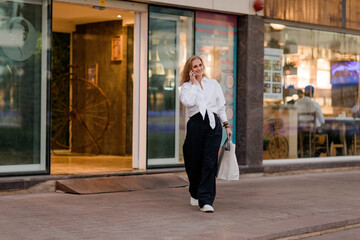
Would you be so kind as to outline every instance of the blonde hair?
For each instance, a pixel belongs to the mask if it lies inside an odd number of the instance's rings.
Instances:
[[[180,75],[180,86],[185,82],[191,81],[190,80],[190,78],[189,73],[192,68],[192,61],[199,59],[201,62],[203,66],[203,70],[205,71],[205,67],[203,61],[199,56],[195,55],[194,55],[189,58],[188,59],[185,64],[183,69]],[[202,75],[205,76],[205,73]]]

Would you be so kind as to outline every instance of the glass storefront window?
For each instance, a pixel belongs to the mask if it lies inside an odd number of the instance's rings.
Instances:
[[[215,79],[220,83],[226,99],[226,112],[228,121],[233,133],[232,142],[235,143],[236,135],[235,137],[236,101],[236,60],[237,56],[236,52],[237,40],[237,18],[236,16],[197,11],[195,20],[196,24],[195,35],[195,52],[203,59],[206,69],[205,69],[207,77]],[[226,134],[224,129],[223,134],[223,142],[226,138]]]
[[[46,99],[47,89],[46,89],[48,65],[48,49],[47,45],[48,37],[48,21],[47,17],[48,5],[47,1],[34,0],[26,1],[4,1],[0,2],[0,174],[7,174],[13,172],[38,172],[46,170],[46,142]]]
[[[264,139],[263,154],[264,160],[269,159],[303,158],[360,155],[359,132],[360,127],[359,88],[360,62],[360,36],[348,34],[292,27],[271,23],[265,24],[264,87]]]
[[[183,142],[185,115],[184,111],[180,109],[179,98],[179,81],[180,71],[185,62],[193,53],[193,12],[168,8],[149,6],[149,15],[148,76],[148,106],[147,147],[148,167],[163,165],[161,166],[182,164],[182,160],[179,149]]]

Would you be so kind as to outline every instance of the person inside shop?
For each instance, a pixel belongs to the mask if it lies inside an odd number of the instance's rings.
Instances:
[[[312,100],[312,98],[314,94],[314,87],[310,85],[309,85],[305,87],[305,93],[303,98],[299,98],[299,99],[295,104],[298,113],[315,113],[316,119],[315,121],[317,134],[318,133],[322,133],[326,132],[325,127],[324,129],[325,119],[320,106],[316,101]],[[316,157],[320,156],[321,152],[327,152],[322,149],[315,153]]]
[[[304,97],[304,92],[300,89],[299,88],[297,92],[298,98],[298,100],[296,101],[298,101]]]
[[[304,97],[304,93],[303,92],[300,88],[299,90],[298,88],[296,96],[294,93],[292,100],[291,98],[291,100],[286,103],[288,104],[295,104],[298,100],[303,98]]]
[[[190,204],[193,206],[199,206],[201,211],[206,212],[214,212],[213,204],[216,193],[216,178],[218,153],[222,138],[222,129],[225,128],[228,139],[233,135],[228,123],[225,111],[225,98],[222,90],[217,80],[207,78],[204,73],[205,67],[202,59],[198,56],[194,55],[187,60],[181,75],[180,85],[181,87],[180,101],[187,108],[189,119],[187,123],[187,132],[183,147],[183,153],[185,165],[185,169],[189,180]]]
[[[305,92],[304,97],[300,98],[300,95],[295,105],[297,109],[298,113],[304,113],[311,112],[311,113],[315,112],[316,116],[316,128],[320,128],[325,122],[325,118],[324,117],[320,106],[316,101],[312,100],[312,99],[314,92],[314,87],[310,85],[309,85],[305,87]]]

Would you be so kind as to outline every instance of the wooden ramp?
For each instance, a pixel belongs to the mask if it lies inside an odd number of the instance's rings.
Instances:
[[[141,175],[123,176],[106,177],[96,178],[81,178],[62,180],[56,180],[56,189],[67,193],[80,194],[85,194],[108,193],[113,192],[134,191],[145,190],[149,189],[170,188],[184,187],[188,185],[188,182],[181,178],[170,173],[164,174]]]

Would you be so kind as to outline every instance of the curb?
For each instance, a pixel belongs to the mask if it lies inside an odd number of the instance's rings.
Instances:
[[[276,233],[258,237],[248,239],[251,240],[273,240],[277,239],[280,240],[284,238],[288,239],[292,237],[291,239],[302,239],[300,236],[302,235],[319,232],[322,232],[333,229],[347,227],[347,226],[358,225],[360,224],[360,218],[356,218],[356,219],[345,220],[341,221],[322,224],[296,229],[283,232]]]
[[[331,169],[352,168],[356,169],[360,167],[360,160],[356,160],[346,161],[348,160],[340,161],[331,161],[325,160],[317,162],[306,162],[298,163],[276,164],[275,159],[272,163],[268,164],[264,163],[264,174],[274,174],[287,172],[302,171],[306,171],[324,169],[322,170]]]

